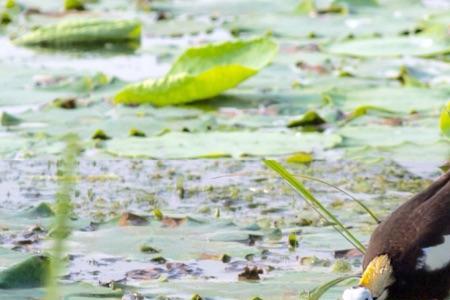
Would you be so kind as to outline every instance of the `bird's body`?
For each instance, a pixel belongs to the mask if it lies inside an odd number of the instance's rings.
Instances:
[[[363,264],[364,273],[359,288],[347,291],[344,295],[344,300],[389,299],[402,300],[443,300],[450,296],[450,171],[437,180],[429,187],[402,205],[377,227],[370,240]],[[371,299],[364,296],[367,291],[371,294]]]

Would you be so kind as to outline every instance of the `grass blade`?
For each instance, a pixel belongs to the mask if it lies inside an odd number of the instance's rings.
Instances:
[[[321,179],[316,177],[299,174],[294,175],[300,177],[310,180],[315,181],[316,181],[331,187],[339,191],[349,197],[365,210],[373,219],[378,225],[381,222],[374,212],[361,201],[357,199],[349,193],[347,192],[343,189],[337,186],[327,182]]]
[[[351,278],[356,278],[359,276],[355,275],[348,275],[346,276],[340,277],[327,282],[309,291],[304,291],[306,292],[301,293],[300,298],[302,300],[319,300],[321,296],[331,288],[342,282]]]
[[[324,219],[333,224],[335,229],[348,241],[356,248],[365,255],[366,250],[364,246],[343,224],[328,210],[324,207],[320,201],[313,196],[313,195],[307,188],[279,163],[273,160],[264,160],[265,165],[276,172],[288,183],[293,187],[295,191],[301,195]]]
[[[319,178],[311,176],[300,174],[293,174],[294,176],[303,178],[304,179],[318,182],[333,188],[347,196],[355,202],[368,213],[377,224],[381,223],[381,221],[373,211],[361,201],[356,198],[348,192],[341,188],[337,186]],[[216,179],[234,176],[246,176],[253,175],[256,173],[254,172],[241,172],[239,173],[229,174],[225,175],[212,177],[211,179]],[[260,175],[267,176],[267,172],[256,172]]]

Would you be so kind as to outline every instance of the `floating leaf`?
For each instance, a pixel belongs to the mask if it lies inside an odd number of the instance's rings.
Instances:
[[[136,128],[133,128],[129,130],[129,136],[140,137],[144,137],[146,136],[145,132],[142,131]]]
[[[112,138],[106,134],[103,130],[99,129],[97,130],[96,130],[92,136],[92,139],[97,140],[108,140]]]
[[[14,40],[15,44],[26,46],[48,46],[55,47],[73,45],[114,43],[133,42],[140,41],[141,31],[141,25],[139,21],[131,20],[112,20],[90,19],[83,19],[79,20],[71,20],[52,25],[44,26],[23,35]]]
[[[397,37],[392,37],[354,40],[335,44],[328,48],[328,51],[335,54],[342,54],[366,57],[395,56],[402,56],[406,55],[417,56],[428,56],[446,53],[450,51],[450,44],[447,42],[429,37],[408,37],[401,36]]]
[[[324,124],[326,122],[317,112],[313,111],[309,111],[295,119],[290,121],[287,126],[290,128],[294,127],[303,126],[316,126]]]
[[[0,24],[2,25],[6,25],[12,22],[13,21],[10,13],[6,12],[0,12]]]
[[[321,2],[323,1],[307,0],[301,0],[296,9],[296,12],[306,14],[322,14],[331,13],[346,14],[352,8],[363,6],[374,6],[378,4],[375,0],[336,0]]]
[[[414,69],[410,68],[406,66],[401,66],[398,77],[398,79],[404,86],[415,87],[423,88],[427,87],[427,84],[421,81],[418,77]]]
[[[135,104],[142,104],[146,103],[160,106],[187,103],[213,97],[228,89],[232,88],[248,78],[254,75],[265,66],[270,63],[277,51],[277,44],[267,37],[257,38],[258,39],[242,40],[206,45],[189,49],[179,57],[170,70],[164,77],[157,79],[152,79],[137,83],[128,85],[116,94],[114,99],[116,103]]]
[[[227,156],[238,157],[249,155],[254,156],[258,156],[295,153],[299,151],[310,152],[316,148],[321,149],[331,148],[337,145],[341,142],[340,136],[329,134],[307,133],[297,133],[294,135],[290,133],[276,132],[258,132],[242,131],[240,132],[214,132],[192,133],[172,132],[162,136],[150,137],[145,137],[137,139],[132,137],[128,138],[118,138],[108,141],[106,147],[106,151],[119,156],[136,157],[169,158],[169,159],[182,158],[193,158],[206,157],[210,158]]]
[[[15,7],[16,5],[16,1],[14,0],[6,0],[4,6],[6,8],[10,9]]]
[[[80,10],[85,10],[84,3],[84,1],[80,0],[64,0],[64,9],[67,10],[77,10],[82,11]]]
[[[450,101],[449,101],[446,106],[443,110],[440,117],[440,127],[443,134],[449,138],[450,138]]]
[[[335,54],[340,54],[364,57],[368,57],[405,56],[429,56],[448,53],[450,50],[450,42],[446,39],[441,39],[435,36],[422,35],[418,36],[402,36],[394,37],[372,38],[345,41],[333,44],[328,48],[328,52]]]
[[[302,14],[307,14],[312,13],[316,11],[316,7],[315,2],[314,0],[301,0],[299,4],[298,4],[296,8],[296,12]]]
[[[380,113],[384,115],[394,115],[394,112],[391,111],[382,107],[380,107],[369,105],[363,105],[354,109],[347,117],[345,121],[345,122],[349,122],[353,120],[366,115],[370,112],[375,112]]]
[[[293,232],[289,234],[288,238],[289,246],[292,248],[297,248],[299,246],[298,237],[297,239],[297,234],[294,232]]]
[[[42,202],[37,206],[30,209],[26,211],[26,215],[31,218],[46,218],[54,216],[54,212],[53,210],[48,203]]]
[[[352,271],[352,267],[350,263],[347,260],[339,259],[337,260],[336,260],[332,267],[332,272],[337,273],[347,273]]]
[[[420,126],[392,126],[372,124],[367,125],[347,126],[339,129],[339,133],[344,137],[344,144],[347,146],[376,146],[381,147],[398,146],[406,142],[414,143],[418,145],[431,144],[438,142],[440,138],[439,133],[436,127]]]
[[[12,126],[19,125],[22,121],[22,120],[8,113],[4,112],[2,113],[1,114],[1,125],[4,126]]]
[[[154,209],[152,212],[155,218],[160,221],[163,220],[164,216],[160,209]]]
[[[49,265],[49,259],[44,256],[34,256],[23,261],[0,272],[0,289],[5,289],[28,288],[37,287],[43,285],[48,275]]]
[[[301,164],[309,163],[313,161],[313,156],[311,153],[303,152],[299,152],[297,153],[296,153],[287,157],[286,160],[287,162],[292,163],[303,163]]]
[[[238,279],[241,280],[260,280],[260,274],[263,274],[263,270],[255,266],[254,268],[245,267],[242,273],[238,274]]]
[[[441,108],[448,100],[449,94],[447,89],[429,89],[406,87],[376,87],[374,88],[363,88],[340,92],[330,93],[330,97],[333,103],[343,111],[355,111],[361,107],[372,108],[372,110],[377,107],[377,111],[384,110],[383,114],[391,112],[397,113],[401,116],[415,112],[424,112],[431,113]]]
[[[156,249],[153,247],[149,245],[145,245],[147,244],[140,246],[140,251],[144,253],[148,253],[153,254],[158,253],[161,251],[157,249]]]

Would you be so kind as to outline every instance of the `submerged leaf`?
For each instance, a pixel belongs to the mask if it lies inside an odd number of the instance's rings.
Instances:
[[[83,19],[79,20],[71,20],[52,25],[44,26],[25,34],[14,40],[14,43],[25,46],[48,46],[55,47],[71,45],[90,44],[120,43],[140,40],[141,32],[141,25],[139,21],[131,20],[113,20],[91,19]]]
[[[258,71],[271,62],[277,51],[277,45],[268,36],[256,39],[227,42],[191,48],[179,57],[170,70],[164,77],[157,79],[152,79],[129,85],[117,93],[114,99],[116,103],[135,104],[142,104],[146,103],[160,106],[187,103],[215,96],[226,90],[234,87],[251,76],[255,75]]]

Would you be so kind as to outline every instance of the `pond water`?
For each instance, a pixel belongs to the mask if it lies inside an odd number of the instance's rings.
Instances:
[[[64,299],[139,299],[201,299],[255,299],[298,299],[300,293],[344,274],[358,274],[362,256],[278,177],[262,165],[263,156],[278,159],[297,175],[316,176],[351,193],[383,217],[437,176],[450,156],[450,143],[439,131],[439,114],[450,97],[450,38],[439,30],[450,21],[446,1],[349,1],[315,1],[315,11],[305,11],[307,1],[231,0],[175,0],[133,1],[111,0],[86,1],[86,12],[63,12],[63,1],[21,0],[13,10],[1,9],[11,14],[12,23],[0,25],[0,225],[0,270],[7,270],[16,263],[51,249],[52,211],[59,183],[57,161],[65,150],[64,136],[68,133],[78,134],[81,148],[72,198],[73,214],[69,220],[73,231],[66,239],[67,266],[61,279]],[[149,105],[129,106],[113,104],[113,96],[129,83],[165,76],[176,57],[192,46],[260,36],[269,33],[280,48],[272,63],[248,80],[214,98],[183,105],[158,107]],[[10,40],[36,27],[74,18],[138,19],[142,24],[141,44],[58,48],[20,47]],[[376,224],[347,196],[328,186],[306,180],[313,193],[365,243]],[[0,290],[0,299],[38,299],[45,294],[41,287]],[[293,153],[307,154],[311,161],[293,164]],[[331,289],[322,299],[337,299],[343,286]],[[299,247],[290,247],[288,235],[297,235]],[[109,137],[105,140],[92,138],[99,129]],[[146,136],[130,136],[130,130],[137,130]],[[317,118],[312,121],[305,117],[313,113]]]

